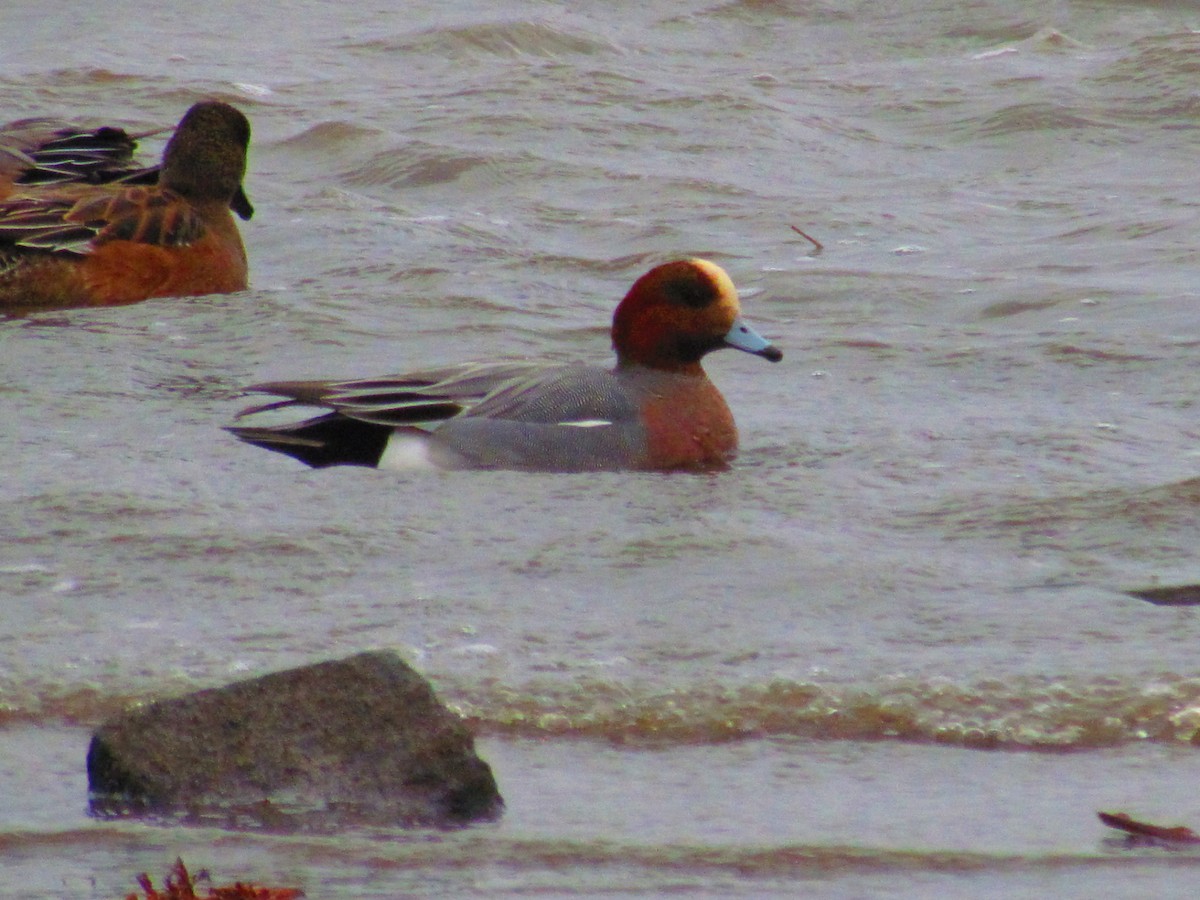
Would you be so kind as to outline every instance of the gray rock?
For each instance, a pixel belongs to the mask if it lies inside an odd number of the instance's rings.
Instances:
[[[1125,593],[1133,597],[1147,601],[1156,605],[1164,605],[1183,606],[1200,605],[1200,585],[1192,584],[1185,585],[1156,585],[1140,588],[1126,590]]]
[[[206,823],[269,825],[284,828],[322,828],[353,824],[452,826],[497,817],[504,806],[489,766],[475,754],[473,737],[460,718],[440,704],[428,682],[391,652],[373,652],[277,673],[136,708],[102,725],[94,734],[86,759],[94,815],[169,815]]]

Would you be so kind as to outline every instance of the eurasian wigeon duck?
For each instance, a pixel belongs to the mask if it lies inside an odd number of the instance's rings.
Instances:
[[[611,335],[617,358],[615,367],[521,362],[478,363],[366,380],[277,382],[255,385],[251,390],[287,398],[247,409],[239,417],[295,406],[316,407],[325,412],[299,422],[260,427],[237,426],[228,429],[246,442],[290,455],[312,467],[359,465],[383,468],[496,469],[551,471],[712,469],[726,467],[737,451],[738,434],[730,409],[701,366],[704,355],[727,346],[779,362],[783,354],[742,320],[737,292],[725,270],[705,259],[688,259],[659,265],[638,279],[615,310]]]
[[[150,298],[233,292],[247,287],[247,256],[231,210],[248,220],[254,211],[242,189],[250,131],[248,120],[238,109],[219,101],[204,101],[190,107],[166,146],[158,173],[122,161],[125,152],[118,128],[93,132],[96,159],[109,161],[96,167],[91,176],[77,174],[90,152],[57,148],[62,157],[75,162],[58,164],[66,174],[54,180],[46,156],[36,157],[37,149],[22,151],[36,163],[35,168],[10,180],[10,196],[0,202],[0,309],[125,304]],[[148,183],[123,184],[121,177]],[[125,164],[129,172],[116,173]]]

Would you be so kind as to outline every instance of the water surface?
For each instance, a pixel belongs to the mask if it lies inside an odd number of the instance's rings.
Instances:
[[[1200,693],[1195,609],[1144,604],[1125,589],[1200,581],[1195,549],[1200,487],[1195,406],[1198,14],[1189,4],[1118,2],[693,3],[439,5],[395,10],[318,3],[86,10],[19,1],[7,14],[0,92],[7,119],[47,113],[150,126],[172,124],[193,100],[216,95],[245,109],[255,128],[247,187],[258,213],[244,228],[253,282],[247,293],[0,320],[5,478],[0,479],[0,796],[0,897],[125,896],[141,870],[160,878],[177,855],[221,878],[298,885],[324,898],[469,895],[1110,896],[1171,895],[1195,879],[1195,855],[1131,851],[1105,837],[1096,809],[1198,826],[1200,810],[1179,787],[1195,782]],[[220,430],[244,403],[242,385],[273,378],[366,376],[485,356],[608,359],[607,321],[618,298],[647,267],[684,254],[710,256],[740,285],[747,317],[786,352],[781,365],[720,353],[707,366],[737,414],[744,450],[732,471],[713,475],[316,472],[239,443]],[[405,832],[294,836],[91,821],[86,815],[85,749],[91,728],[126,704],[380,646],[399,650],[475,725],[509,806],[500,823],[453,833]]]

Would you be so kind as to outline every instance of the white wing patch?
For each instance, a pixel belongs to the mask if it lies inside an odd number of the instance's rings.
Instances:
[[[582,420],[557,423],[562,426],[572,427],[587,428],[610,426],[614,423],[612,421],[600,419],[590,419],[586,420]]]

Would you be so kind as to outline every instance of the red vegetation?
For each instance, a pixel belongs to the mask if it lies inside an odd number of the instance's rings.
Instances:
[[[164,889],[160,891],[154,888],[150,877],[144,872],[137,877],[138,884],[145,893],[144,899],[135,894],[127,895],[126,900],[293,900],[304,895],[301,890],[289,888],[267,888],[238,882],[231,886],[212,888],[202,894],[196,894],[194,882],[181,859],[177,859],[172,869],[166,877]]]

